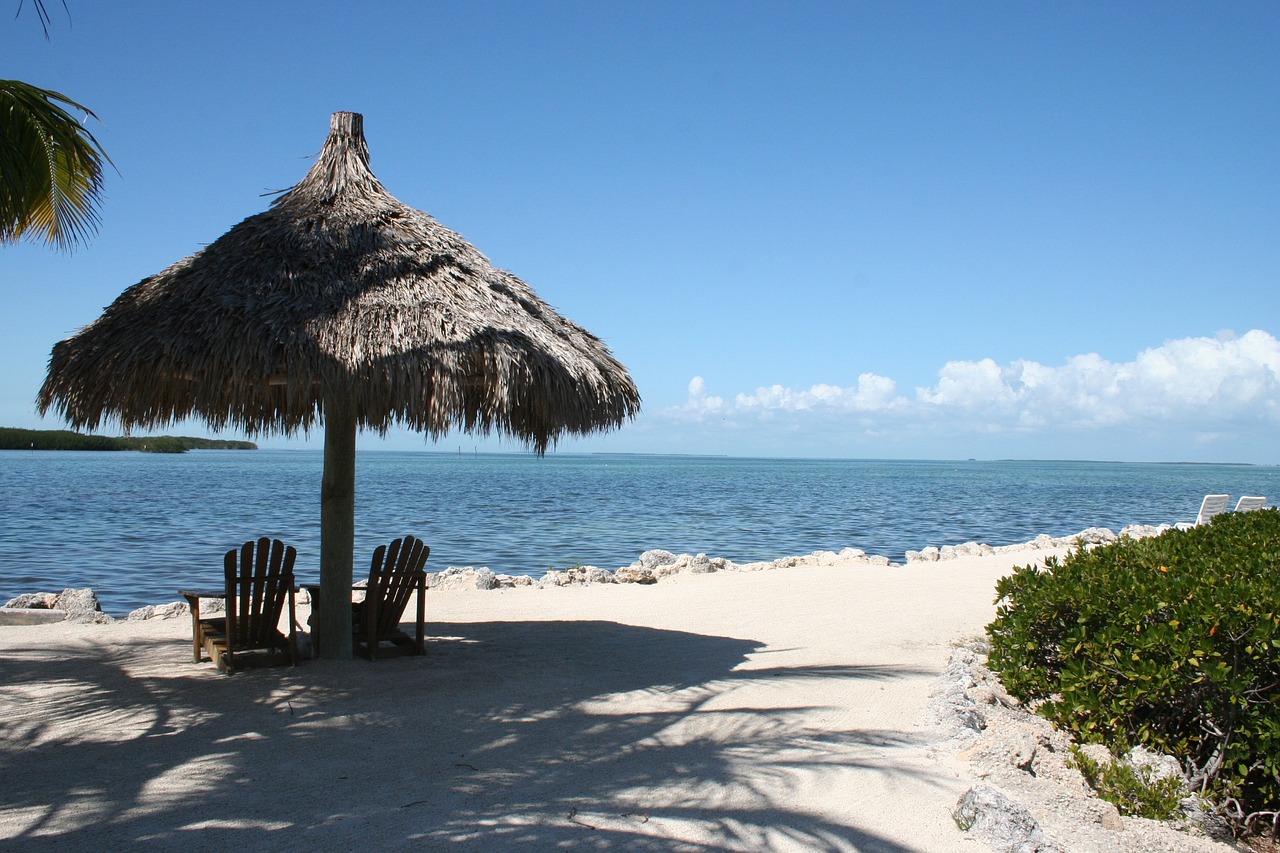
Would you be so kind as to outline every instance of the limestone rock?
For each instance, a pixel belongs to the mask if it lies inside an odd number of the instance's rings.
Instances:
[[[569,582],[564,572],[554,570],[550,570],[544,574],[537,584],[538,588],[548,588],[567,585]]]
[[[962,558],[988,555],[995,552],[990,546],[971,541],[957,545],[947,545],[939,549],[939,559],[944,561]]]
[[[1178,759],[1170,755],[1164,755],[1153,752],[1140,745],[1133,748],[1123,759],[1122,763],[1127,764],[1141,774],[1146,774],[1152,781],[1170,778],[1179,780],[1185,788],[1188,784],[1188,780]]]
[[[202,616],[225,612],[226,606],[225,599],[221,598],[199,598],[200,612]]]
[[[105,623],[114,621],[110,616],[102,612],[100,603],[94,591],[90,588],[84,588],[76,589],[68,588],[58,595],[54,608],[63,610],[67,613],[66,620],[74,622],[87,623]]]
[[[1123,820],[1116,806],[1104,800],[1091,798],[1085,801],[1083,809],[1089,819],[1106,830],[1113,831],[1124,831],[1125,827]]]
[[[675,563],[677,559],[676,555],[668,551],[662,550],[650,550],[641,554],[637,561],[638,565],[645,568],[655,569],[660,566]]]
[[[487,590],[493,589],[498,586],[496,575],[487,567],[454,567],[450,566],[441,572],[427,575],[427,585],[429,589],[453,590],[458,589]]]
[[[135,609],[125,617],[125,621],[134,622],[155,619],[171,619],[183,617],[189,615],[190,609],[186,602],[173,602],[163,605],[150,605]]]
[[[995,702],[1003,707],[1012,709],[1019,708],[1022,701],[1008,693],[1003,684],[998,678],[993,677],[990,681],[986,682],[991,688],[995,698]]]
[[[953,650],[948,664],[930,698],[930,706],[933,717],[949,737],[967,739],[987,728],[987,719],[968,692],[976,683],[971,670],[977,659],[971,650],[961,647]]]
[[[1064,539],[1072,544],[1087,545],[1107,544],[1113,542],[1118,538],[1117,534],[1108,528],[1092,527]]]
[[[619,568],[614,574],[615,582],[622,583],[653,584],[658,580],[652,569],[641,566],[633,566]]]
[[[564,573],[572,584],[582,585],[614,582],[614,576],[612,572],[593,566],[577,566],[566,570]]]
[[[1035,775],[1034,765],[1039,751],[1039,743],[1037,739],[1029,734],[1023,736],[1018,746],[1011,757],[1013,765],[1021,771]]]
[[[1203,832],[1208,837],[1216,841],[1234,845],[1235,837],[1234,832],[1229,822],[1221,815],[1216,813],[1203,801],[1199,797],[1191,796],[1180,801],[1180,808],[1187,823]]]
[[[1030,546],[1026,543],[1015,543],[1006,545],[994,546],[993,553],[1000,554],[1014,553],[1031,550]]]
[[[1114,757],[1107,747],[1101,744],[1079,744],[1078,748],[1085,756],[1104,767],[1110,764],[1115,760]]]
[[[41,609],[55,609],[58,597],[55,593],[26,593],[9,600],[3,607],[8,608]]]
[[[1134,539],[1147,538],[1157,536],[1172,528],[1168,523],[1156,526],[1146,525],[1129,525],[1123,528],[1120,532],[1119,536]]]
[[[1046,837],[1026,807],[988,785],[978,785],[970,789],[961,797],[953,814],[957,826],[987,844],[998,853],[1063,853],[1062,849]]]
[[[563,570],[553,570],[546,572],[542,578],[536,583],[539,588],[547,588],[560,586],[581,585],[604,583],[615,583],[614,573],[594,566],[577,566]]]
[[[709,559],[705,553],[700,553],[691,559],[688,564],[688,571],[697,574],[713,573],[718,570],[718,566]]]

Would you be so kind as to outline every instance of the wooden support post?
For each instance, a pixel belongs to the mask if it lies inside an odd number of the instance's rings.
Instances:
[[[328,395],[325,402],[325,428],[324,465],[321,494],[320,601],[314,602],[316,643],[320,656],[328,659],[349,660],[353,657],[351,599],[353,576],[355,511],[355,462],[357,423],[355,409],[349,395]]]

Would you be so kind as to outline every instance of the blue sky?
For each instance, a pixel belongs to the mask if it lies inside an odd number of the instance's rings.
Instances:
[[[51,0],[48,42],[30,5],[0,17],[0,75],[67,93],[102,118],[92,129],[113,159],[99,235],[69,256],[32,243],[0,247],[0,425],[59,428],[33,412],[51,346],[94,319],[123,289],[209,243],[304,175],[336,109],[363,112],[375,172],[394,195],[454,228],[565,314],[604,339],[631,371],[645,400],[642,417],[616,433],[561,443],[559,450],[884,458],[1053,458],[1280,463],[1280,4],[1258,3],[465,2],[105,3]],[[433,448],[418,435],[361,436],[363,449]],[[519,445],[458,434],[438,446],[514,450]],[[316,435],[261,440],[265,446],[319,446]],[[208,434],[195,422],[166,431]]]

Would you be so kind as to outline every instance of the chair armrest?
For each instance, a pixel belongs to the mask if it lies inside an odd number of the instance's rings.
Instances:
[[[200,605],[199,603],[201,599],[211,599],[225,602],[227,597],[225,588],[221,590],[179,590],[179,594],[183,596],[187,601],[194,620],[198,620],[200,611]],[[215,607],[214,612],[216,613],[221,612]]]
[[[313,600],[317,599],[322,584],[298,584],[297,589],[302,590],[306,590]],[[366,587],[354,584],[350,588],[354,591],[365,591]]]

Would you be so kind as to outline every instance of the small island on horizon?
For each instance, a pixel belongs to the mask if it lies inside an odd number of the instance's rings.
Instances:
[[[157,453],[181,453],[191,450],[258,450],[254,442],[236,440],[222,440],[177,436],[129,436],[115,437],[85,434],[67,430],[35,430],[0,427],[0,450],[33,450],[122,451],[133,451]]]

